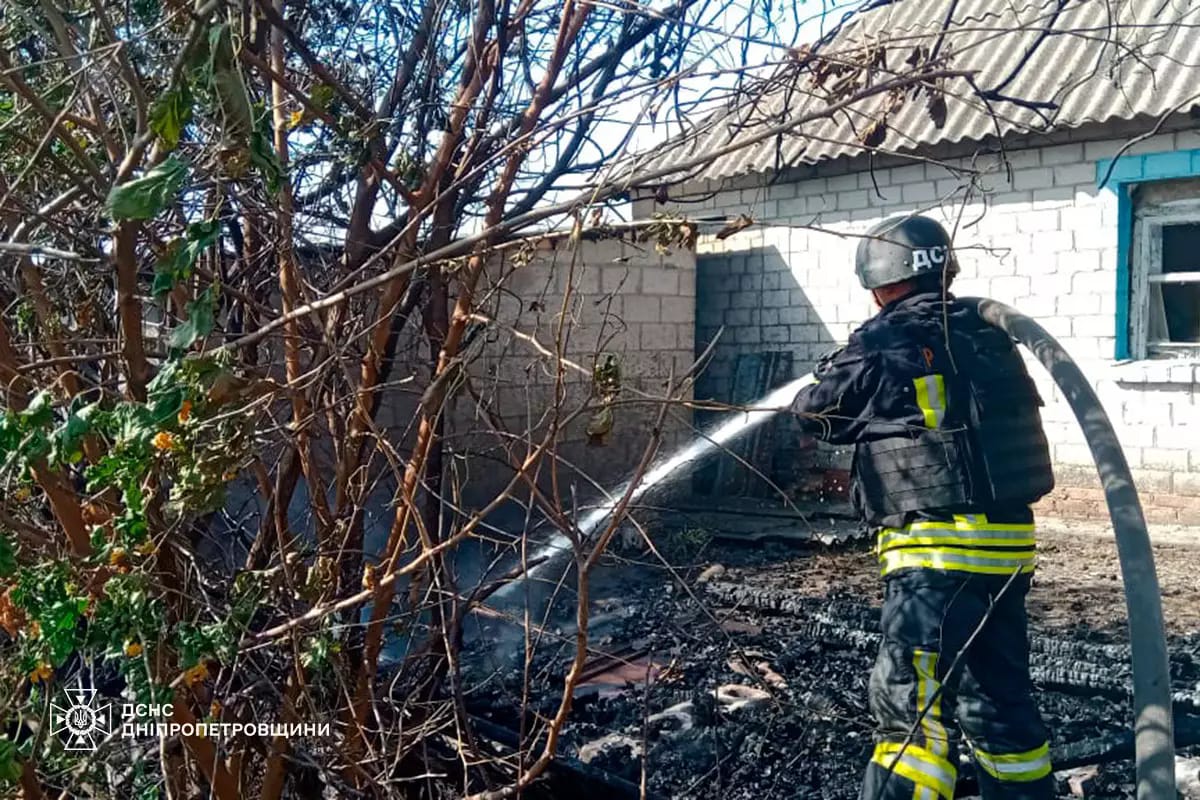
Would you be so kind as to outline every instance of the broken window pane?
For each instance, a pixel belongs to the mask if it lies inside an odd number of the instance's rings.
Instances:
[[[1180,343],[1200,343],[1200,279],[1176,282],[1164,282],[1153,286],[1150,296],[1150,337],[1152,341]],[[1200,275],[1200,223],[1170,224],[1162,227],[1162,249],[1161,272],[1165,274],[1187,273]]]
[[[1167,332],[1167,340],[1173,342],[1200,343],[1200,283],[1162,284],[1162,300]]]

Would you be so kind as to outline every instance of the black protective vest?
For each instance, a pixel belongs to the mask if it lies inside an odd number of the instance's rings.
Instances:
[[[1055,487],[1049,451],[1040,416],[1041,399],[1010,337],[965,307],[951,302],[944,317],[939,303],[936,318],[923,308],[897,311],[897,319],[879,327],[885,337],[892,327],[899,338],[913,337],[913,345],[934,356],[929,371],[943,375],[946,396],[945,417],[935,429],[910,425],[896,426],[895,434],[873,437],[856,445],[853,469],[855,502],[870,522],[901,513],[942,509],[979,511],[992,508],[1030,505]]]

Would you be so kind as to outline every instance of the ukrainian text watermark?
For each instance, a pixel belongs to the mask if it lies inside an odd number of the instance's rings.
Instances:
[[[148,738],[191,737],[227,739],[243,736],[282,738],[328,737],[332,731],[330,723],[231,722],[213,721],[178,722],[171,719],[176,715],[171,703],[155,704],[122,703],[118,717],[112,703],[98,697],[95,689],[64,689],[65,703],[51,703],[51,732],[62,737],[65,750],[82,751],[96,750],[100,742],[114,735],[123,738]]]

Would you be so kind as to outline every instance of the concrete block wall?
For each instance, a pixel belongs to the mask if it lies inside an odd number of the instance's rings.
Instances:
[[[470,491],[485,498],[503,487],[513,474],[504,461],[507,447],[523,458],[529,440],[537,445],[555,425],[560,488],[568,505],[572,488],[583,501],[597,494],[593,481],[610,486],[635,469],[647,447],[670,382],[685,374],[694,360],[695,259],[688,249],[659,253],[652,244],[626,239],[584,240],[576,245],[563,238],[546,240],[534,253],[516,257],[512,251],[489,268],[480,311],[493,321],[471,351],[469,370],[482,403],[461,392],[455,398],[448,425],[460,468],[468,471]],[[622,390],[614,412],[614,426],[603,446],[588,445],[586,431],[589,413],[580,411],[592,402],[592,366],[605,354],[615,355],[622,372]],[[692,398],[691,392],[672,394],[663,426],[662,449],[672,449],[691,435],[691,413],[682,404]],[[491,433],[489,420],[498,420],[520,439]],[[559,376],[555,352],[572,364],[561,371],[561,402],[556,403]],[[542,483],[548,486],[549,460],[540,472]]]
[[[949,156],[868,171],[852,162],[805,168],[799,180],[746,179],[700,187],[699,202],[678,208],[693,215],[747,214],[763,223],[725,240],[703,239],[698,252],[697,350],[725,326],[711,369],[697,387],[697,397],[724,399],[736,354],[770,348],[789,348],[797,354],[798,370],[805,370],[875,311],[853,274],[853,258],[859,234],[888,215],[918,211],[940,218],[951,230],[957,227],[956,244],[962,271],[954,286],[958,295],[983,295],[1012,304],[1044,325],[1081,365],[1097,391],[1121,439],[1153,520],[1200,523],[1200,365],[1182,361],[1115,364],[1117,200],[1113,192],[1097,188],[1097,161],[1114,157],[1128,138],[1062,142],[1008,152],[1008,169],[996,154]],[[1046,401],[1044,418],[1062,488],[1046,505],[1063,513],[1103,512],[1087,447],[1069,408],[1040,365],[1029,363]],[[1125,151],[1128,158],[1198,147],[1198,132],[1185,131],[1148,138]],[[821,449],[816,463],[844,469],[848,454]]]

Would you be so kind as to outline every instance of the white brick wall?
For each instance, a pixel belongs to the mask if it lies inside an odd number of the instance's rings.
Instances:
[[[1124,140],[1055,145],[1011,152],[1012,182],[994,156],[876,169],[874,183],[867,171],[771,187],[774,209],[764,209],[761,191],[722,192],[705,204],[705,213],[753,213],[765,224],[723,241],[703,240],[699,252],[697,337],[702,348],[722,324],[726,329],[709,374],[698,384],[697,397],[722,396],[737,353],[776,348],[793,350],[803,370],[874,312],[868,294],[860,289],[853,275],[854,236],[888,215],[924,210],[951,226],[959,219],[962,179],[950,169],[991,168],[979,183],[993,190],[982,202],[975,192],[956,239],[962,272],[954,287],[959,295],[983,295],[1009,303],[1042,322],[1079,362],[1096,387],[1146,491],[1173,491],[1175,486],[1194,486],[1200,467],[1196,371],[1188,366],[1149,375],[1112,363],[1115,342],[1117,214],[1115,194],[1096,189],[1096,160],[1114,156]],[[1056,458],[1061,465],[1091,465],[1091,458],[1065,400],[1032,365],[1049,403],[1045,415]],[[1200,145],[1195,132],[1160,135],[1137,144],[1137,153],[1160,152]],[[757,283],[777,270],[783,282]],[[729,279],[734,273],[742,279],[734,291]],[[746,197],[757,197],[756,208],[746,207]]]
[[[696,315],[694,253],[679,249],[660,256],[652,244],[619,240],[583,241],[577,254],[565,239],[547,242],[527,264],[514,269],[512,262],[490,264],[487,278],[494,282],[503,275],[503,290],[488,293],[480,310],[495,321],[469,365],[474,387],[488,403],[487,413],[503,419],[510,432],[522,433],[532,424],[536,441],[548,431],[556,391],[555,362],[532,345],[528,336],[552,352],[562,328],[570,334],[564,348],[566,359],[590,371],[599,352],[618,355],[625,391],[614,414],[615,425],[605,447],[586,446],[587,415],[575,414],[591,393],[591,377],[569,368],[564,372],[565,396],[561,416],[567,426],[558,435],[561,486],[589,495],[594,487],[575,473],[575,466],[586,470],[591,478],[602,481],[618,480],[637,467],[649,439],[670,377],[678,381],[694,361]],[[448,439],[471,466],[470,488],[487,500],[512,477],[501,457],[513,440],[489,433],[486,414],[469,395],[460,392],[447,418]],[[663,448],[671,449],[691,436],[690,412],[680,404],[671,408],[664,424]],[[385,416],[399,426],[412,418],[413,410],[390,398]],[[743,312],[758,315],[757,293],[745,293],[754,300]],[[736,275],[728,275],[721,285],[727,292],[737,286]]]

